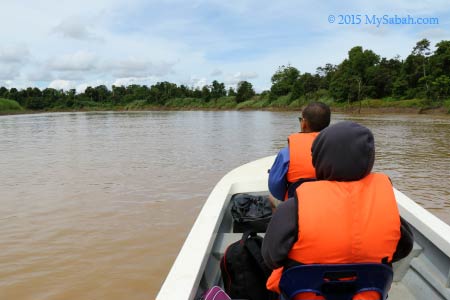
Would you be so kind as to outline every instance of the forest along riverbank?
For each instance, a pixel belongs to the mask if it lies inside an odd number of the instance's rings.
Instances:
[[[230,86],[216,80],[202,86],[190,86],[163,81],[150,85],[131,84],[127,86],[105,85],[89,86],[82,90],[71,89],[59,90],[49,87],[41,89],[37,87],[28,87],[23,89],[0,87],[0,112],[6,101],[15,101],[22,108],[33,110],[64,110],[69,109],[78,110],[85,109],[114,110],[120,108],[127,110],[146,109],[153,107],[172,107],[176,109],[202,108],[231,109],[276,107],[299,108],[311,100],[325,102],[333,106],[344,106],[351,105],[377,107],[381,104],[386,107],[431,109],[441,107],[450,113],[450,69],[448,65],[448,53],[450,53],[450,40],[442,40],[433,46],[428,39],[424,38],[416,43],[411,52],[404,60],[398,56],[391,58],[382,57],[371,50],[358,46],[352,47],[342,62],[336,65],[328,63],[317,67],[314,74],[307,72],[303,73],[296,67],[289,64],[279,66],[270,78],[271,84],[266,90],[256,92],[252,83],[245,80],[239,81],[236,86]]]
[[[220,99],[215,106],[154,106],[146,105],[132,108],[120,106],[112,107],[86,107],[75,109],[69,109],[31,110],[15,107],[2,110],[0,106],[0,115],[34,114],[47,113],[55,113],[68,112],[72,113],[83,112],[110,112],[114,111],[119,112],[145,111],[149,112],[156,111],[261,111],[286,112],[301,111],[303,106],[301,104],[290,106],[269,106],[255,105],[256,102],[248,103],[248,105],[221,105]],[[425,106],[419,107],[399,107],[379,104],[371,106],[370,101],[369,99],[361,108],[358,104],[333,106],[331,103],[331,109],[333,113],[356,114],[421,114],[446,115],[450,115],[450,107],[443,106],[437,107],[429,107]],[[376,103],[377,100],[370,100]]]

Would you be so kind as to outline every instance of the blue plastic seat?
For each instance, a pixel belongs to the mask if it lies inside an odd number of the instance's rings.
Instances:
[[[354,295],[364,291],[376,291],[381,295],[381,299],[385,300],[393,279],[393,273],[392,268],[384,264],[379,264],[371,263],[369,264],[324,264],[302,265],[293,267],[283,272],[279,285],[281,293],[281,300],[289,300],[294,299],[295,295],[304,292],[312,292],[322,296],[328,300],[352,300]]]

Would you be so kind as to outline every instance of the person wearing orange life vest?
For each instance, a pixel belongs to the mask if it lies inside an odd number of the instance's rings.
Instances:
[[[407,223],[399,215],[392,184],[386,175],[371,172],[374,162],[375,154],[374,139],[370,130],[356,123],[350,122],[340,122],[323,130],[314,141],[312,148],[312,161],[316,171],[317,181],[304,183],[297,188],[294,196],[278,206],[268,227],[262,246],[262,254],[266,264],[273,271],[267,282],[268,289],[279,293],[278,283],[284,269],[300,264],[382,263],[390,264],[408,255],[413,246],[413,234]],[[358,295],[358,299],[378,299],[378,293],[372,291]],[[304,295],[309,299],[324,299],[313,295]]]
[[[288,146],[280,150],[269,172],[269,177],[268,184],[273,206],[275,206],[281,201],[287,199],[288,193],[293,193],[295,190],[295,186],[306,180],[310,180],[315,177],[315,170],[312,165],[311,154],[311,147],[314,140],[321,130],[327,127],[330,122],[330,109],[326,104],[319,102],[312,102],[305,107],[302,112],[302,117],[299,118],[300,122],[301,132],[292,134],[288,138]]]

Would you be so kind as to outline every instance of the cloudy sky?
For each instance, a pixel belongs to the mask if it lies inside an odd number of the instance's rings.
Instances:
[[[317,67],[330,63],[336,64],[342,61],[351,47],[359,45],[372,50],[384,57],[391,58],[398,54],[403,59],[409,54],[417,41],[427,37],[433,45],[442,40],[450,40],[450,6],[447,0],[397,0],[359,1],[291,0],[287,1],[257,0],[90,0],[67,1],[63,0],[15,1],[0,0],[0,86],[23,88],[30,86],[84,90],[85,86],[143,84],[150,85],[162,80],[192,86],[201,86],[215,80],[234,86],[241,80],[248,80],[260,91],[270,88],[270,79],[279,66],[289,64],[304,72],[315,72]],[[383,16],[390,18],[395,16],[424,21],[437,24],[371,24],[374,16],[383,20]],[[338,24],[348,22],[358,23],[358,17],[361,24]]]

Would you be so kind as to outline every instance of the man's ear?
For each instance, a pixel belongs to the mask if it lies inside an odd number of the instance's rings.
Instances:
[[[301,131],[304,132],[309,132],[310,130],[308,121],[305,119],[303,119],[301,123]]]

